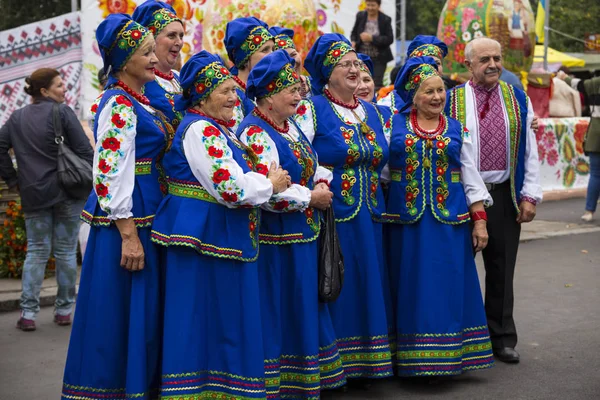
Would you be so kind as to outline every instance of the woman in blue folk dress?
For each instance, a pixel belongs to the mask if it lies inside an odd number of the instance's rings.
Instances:
[[[294,67],[295,62],[285,50],[279,50],[260,60],[249,75],[247,95],[258,102],[256,108],[242,122],[239,128],[240,140],[248,144],[258,156],[260,165],[280,165],[290,174],[292,185],[284,191],[274,195],[263,207],[260,229],[259,279],[265,355],[265,370],[268,398],[318,399],[321,389],[341,386],[345,383],[328,308],[318,300],[317,240],[320,230],[320,211],[330,206],[332,195],[329,188],[333,173],[318,165],[316,152],[292,119],[300,100],[301,80]],[[325,338],[320,344],[320,337]]]
[[[176,99],[177,108],[186,113],[177,131],[170,151],[165,155],[164,168],[169,177],[169,192],[157,211],[152,231],[152,241],[166,247],[164,324],[161,399],[206,398],[266,399],[265,380],[257,263],[258,251],[259,207],[289,186],[289,176],[280,168],[272,168],[267,176],[267,166],[257,165],[256,155],[236,137],[228,127],[236,100],[235,84],[230,73],[217,57],[203,50],[191,58],[181,70],[182,95]]]
[[[411,42],[406,54],[408,60],[409,59],[415,57],[422,57],[427,56],[431,57],[435,60],[438,71],[442,74],[443,72],[443,60],[448,52],[447,45],[435,36],[425,35],[417,35]],[[403,110],[405,104],[397,89],[393,89],[389,94],[378,101],[378,105],[389,107],[393,114],[397,114],[402,108]]]
[[[337,229],[344,257],[345,270],[344,285],[339,298],[329,306],[346,378],[381,378],[392,375],[392,370],[385,297],[389,295],[384,288],[383,283],[385,273],[382,246],[382,226],[373,219],[379,218],[385,205],[379,181],[381,170],[387,161],[388,149],[380,116],[372,104],[357,99],[354,92],[358,84],[360,62],[347,39],[340,34],[325,34],[318,39],[305,60],[305,67],[311,75],[314,88],[323,94],[302,101],[298,108],[296,118],[302,131],[311,142],[319,157],[319,163],[333,171],[331,187]]]
[[[239,125],[245,116],[251,113],[255,106],[254,102],[246,96],[246,85],[249,74],[255,65],[264,57],[273,51],[274,41],[267,24],[260,20],[254,17],[239,18],[227,23],[224,43],[229,59],[234,65],[231,69],[232,76],[237,85],[236,90],[238,97],[234,111],[233,121],[231,126],[235,133]]]
[[[175,109],[174,97],[182,92],[178,76],[173,71],[182,47],[184,31],[183,23],[171,6],[163,2],[148,0],[136,8],[132,16],[135,21],[144,26],[154,34],[156,45],[155,53],[158,59],[155,69],[155,79],[144,86],[144,93],[150,100],[151,106],[163,113],[171,126],[176,129],[182,118],[182,114]]]
[[[395,309],[395,328],[397,332],[397,350],[395,358],[398,376],[433,376],[456,375],[469,370],[489,368],[493,365],[493,356],[480,287],[473,255],[487,245],[486,215],[484,209],[484,202],[491,204],[492,200],[474,164],[472,141],[469,134],[458,121],[446,117],[442,114],[446,97],[444,84],[432,57],[416,57],[408,60],[396,81],[404,104],[412,106],[412,110],[393,115],[391,127],[389,171],[385,170],[382,178],[390,183],[383,220],[389,223],[386,232],[386,245]]]
[[[97,141],[93,165],[94,189],[83,211],[83,219],[92,226],[83,265],[76,311],[66,364],[62,394],[62,399],[156,398],[159,380],[160,339],[159,314],[159,270],[157,250],[150,240],[150,225],[163,196],[161,189],[161,175],[157,163],[167,144],[166,128],[147,98],[141,94],[143,84],[154,80],[154,68],[157,62],[154,52],[154,38],[150,32],[123,14],[108,16],[97,28],[96,35],[106,71],[110,71],[107,86],[98,105],[94,128],[94,133]]]

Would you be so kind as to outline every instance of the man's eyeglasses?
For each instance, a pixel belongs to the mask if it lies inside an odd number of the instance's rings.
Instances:
[[[359,60],[349,61],[351,60],[347,61],[341,62],[337,64],[336,63],[336,67],[339,67],[343,69],[350,69],[352,65],[353,66],[358,69],[361,67],[362,63],[363,62]]]

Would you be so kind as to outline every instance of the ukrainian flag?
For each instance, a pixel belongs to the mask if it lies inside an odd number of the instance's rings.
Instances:
[[[539,0],[537,12],[536,17],[535,30],[537,38],[537,43],[544,44],[545,36],[544,27],[545,23],[546,13],[546,0]]]

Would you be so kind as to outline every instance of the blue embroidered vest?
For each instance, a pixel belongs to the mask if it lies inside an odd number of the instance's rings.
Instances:
[[[317,166],[317,157],[310,143],[297,125],[295,125],[300,135],[299,140],[295,142],[284,134],[279,133],[270,125],[261,118],[252,113],[243,120],[238,129],[238,137],[248,126],[257,126],[263,129],[276,144],[281,167],[289,173],[292,183],[302,185],[312,190],[314,185],[313,179]],[[312,241],[316,239],[319,233],[320,225],[318,210],[309,207],[303,212],[277,213],[263,211],[261,215],[260,234],[260,244],[287,244]],[[287,121],[291,124],[296,124],[291,119]]]
[[[381,218],[386,222],[397,223],[413,223],[418,221],[428,207],[439,222],[450,224],[460,224],[470,220],[464,189],[460,180],[461,168],[460,156],[461,152],[463,130],[461,124],[455,120],[446,118],[446,129],[434,139],[429,141],[420,138],[413,130],[410,124],[410,113],[400,113],[392,116],[392,132],[390,142],[390,153],[389,164],[391,179],[387,196],[386,211]]]
[[[203,120],[211,122],[226,137],[234,159],[245,173],[252,170],[253,165],[241,144],[232,140],[221,127],[208,118],[187,112],[176,133],[171,150],[165,157],[163,164],[168,177],[168,193],[161,205],[152,227],[152,240],[159,245],[188,247],[204,255],[238,260],[248,262],[255,261],[258,255],[258,230],[259,208],[229,208],[219,203],[197,180],[191,170],[183,149],[183,140],[187,131],[192,123]]]
[[[99,117],[108,100],[113,96],[120,95],[127,97],[133,105],[137,120],[135,142],[135,182],[132,195],[133,205],[132,211],[134,220],[138,228],[150,227],[155,214],[166,190],[164,175],[161,164],[161,159],[168,144],[167,130],[160,118],[155,114],[150,113],[147,109],[131,96],[119,88],[112,88],[105,91],[98,107],[97,116]],[[82,219],[95,226],[110,226],[111,222],[104,211],[100,207],[96,193],[92,190],[82,213]],[[94,133],[96,141],[98,117],[94,124]],[[102,146],[99,142],[96,146]]]
[[[511,195],[516,211],[519,212],[519,197],[524,183],[525,167],[525,157],[527,134],[527,128],[528,99],[525,92],[502,81],[499,81],[503,101],[505,105],[509,122],[510,136],[510,173]],[[445,114],[459,121],[466,127],[466,119],[467,112],[473,112],[473,110],[467,110],[465,91],[465,83],[448,91],[445,112]]]
[[[379,180],[381,171],[388,158],[388,146],[383,131],[382,122],[378,113],[373,105],[360,100],[361,105],[366,109],[365,123],[374,131],[368,134],[362,133],[360,124],[349,124],[345,122],[335,109],[333,104],[324,96],[320,95],[307,100],[313,103],[313,118],[315,125],[315,136],[312,144],[318,155],[320,165],[328,168],[333,171],[333,180],[331,184],[331,189],[334,194],[333,205],[337,222],[349,221],[357,215],[363,206],[367,206],[372,216],[377,219],[384,210],[384,199]]]
[[[174,129],[176,130],[183,116],[180,112],[175,110],[174,96],[181,93],[171,93],[166,90],[155,80],[144,85],[144,93],[149,99],[152,107],[162,112],[167,119],[167,122],[171,124]],[[177,75],[173,78],[177,85],[179,85],[179,81]]]

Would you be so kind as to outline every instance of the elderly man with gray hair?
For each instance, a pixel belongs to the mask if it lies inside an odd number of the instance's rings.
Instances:
[[[542,191],[539,181],[539,164],[535,133],[531,127],[534,116],[532,105],[525,92],[499,80],[502,70],[502,50],[499,42],[486,37],[476,39],[468,43],[465,50],[466,65],[472,76],[470,81],[449,91],[446,106],[446,114],[460,121],[472,136],[476,165],[493,199],[493,205],[487,209],[487,224],[489,243],[483,254],[486,273],[485,307],[494,354],[502,362],[519,363],[519,354],[515,351],[517,335],[513,314],[514,297],[513,292],[513,281],[521,228],[521,224],[532,221],[536,212],[536,206],[542,199]]]

